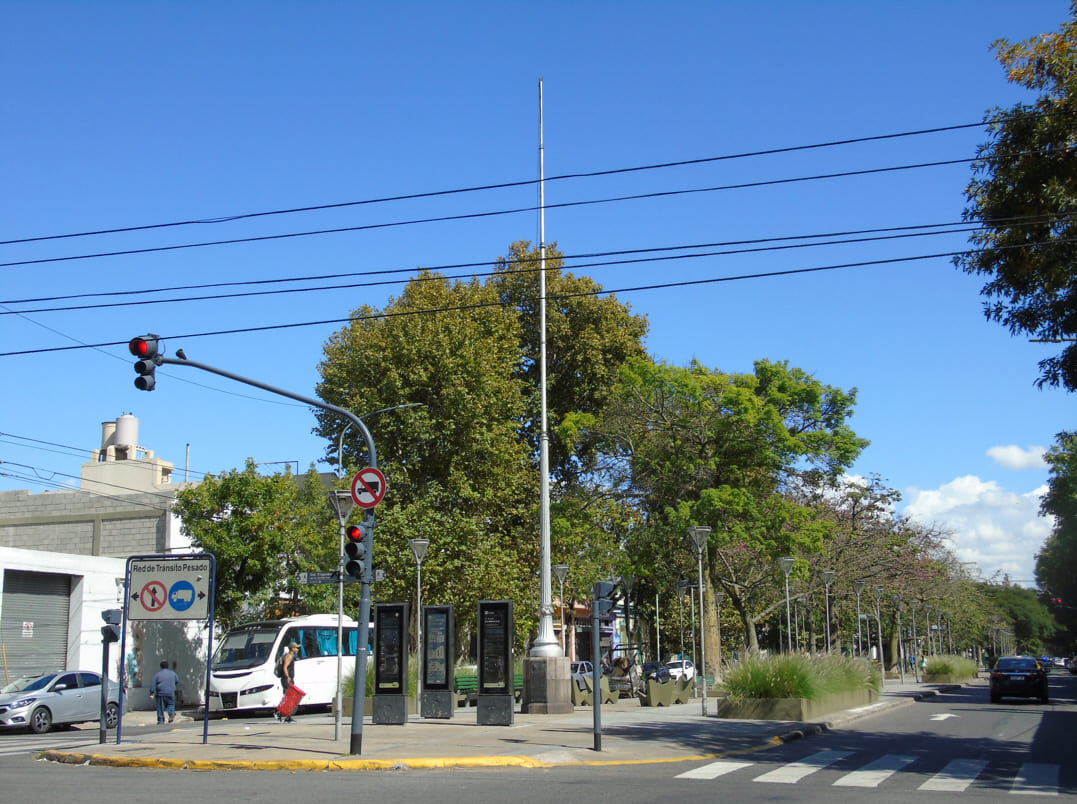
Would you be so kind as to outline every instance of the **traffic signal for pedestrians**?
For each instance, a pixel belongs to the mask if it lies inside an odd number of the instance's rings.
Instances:
[[[346,558],[345,571],[350,575],[357,578],[361,578],[363,574],[368,548],[366,541],[366,532],[362,525],[350,525],[346,530],[345,552]]]
[[[101,629],[102,637],[104,644],[120,642],[121,634],[122,610],[116,609],[110,609],[101,612],[101,615],[106,624]]]
[[[129,342],[129,350],[132,355],[139,358],[134,365],[135,371],[139,375],[135,380],[135,387],[141,390],[150,391],[154,390],[155,384],[155,367],[160,364],[159,359],[158,335],[152,333],[134,338]]]
[[[595,614],[600,617],[610,616],[620,597],[620,593],[618,589],[619,584],[613,581],[598,581],[593,585],[594,608]]]

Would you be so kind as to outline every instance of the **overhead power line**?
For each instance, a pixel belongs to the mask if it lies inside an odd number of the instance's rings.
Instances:
[[[451,195],[538,185],[539,179],[523,180],[390,196],[370,199],[339,202],[152,224],[129,226],[62,234],[27,237],[0,241],[0,246],[162,229],[216,224],[267,217],[346,208],[408,200],[417,200]],[[547,183],[572,179],[593,178],[703,164],[740,159],[880,141],[989,126],[992,120],[900,132],[738,153],[595,171],[568,173],[545,178]]]
[[[602,289],[591,291],[551,296],[552,300],[617,294],[719,284],[729,282],[817,273],[852,268],[874,267],[943,258],[950,258],[969,253],[967,250],[913,256],[862,261],[805,268],[797,268],[728,276]],[[371,315],[239,328],[201,332],[159,336],[161,340],[210,337],[342,324],[372,320],[463,311],[499,306],[500,301],[448,307],[375,313]],[[0,352],[1,357],[72,351],[79,349],[127,345],[127,340],[79,346],[46,347],[34,349]],[[1021,249],[1030,244],[1020,244]]]

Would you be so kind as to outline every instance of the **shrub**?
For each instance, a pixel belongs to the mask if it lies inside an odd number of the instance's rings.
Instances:
[[[737,700],[764,698],[799,698],[818,700],[835,693],[881,688],[879,673],[865,661],[837,655],[810,657],[797,654],[768,657],[752,657],[733,664],[725,672],[725,685],[730,699]]]
[[[978,669],[976,664],[973,660],[958,656],[949,655],[932,657],[928,659],[925,670],[925,674],[930,675],[948,676],[955,678],[971,678],[976,676]]]

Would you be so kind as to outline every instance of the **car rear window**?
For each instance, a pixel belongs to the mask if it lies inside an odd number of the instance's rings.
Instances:
[[[1033,671],[1037,669],[1037,665],[1034,661],[1022,660],[1000,660],[997,666],[999,670],[1014,671]]]

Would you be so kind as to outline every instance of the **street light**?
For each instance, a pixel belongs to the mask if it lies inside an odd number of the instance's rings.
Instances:
[[[561,645],[562,653],[566,655],[565,621],[564,612],[564,585],[569,569],[569,565],[560,564],[552,566],[552,572],[559,582],[560,586],[560,591],[561,627],[560,631],[561,635]]]
[[[705,640],[705,615],[703,577],[703,557],[712,529],[708,526],[692,526],[687,529],[691,541],[697,553],[700,606],[700,619],[702,683],[702,716],[707,716],[707,686]]]
[[[429,539],[421,538],[411,538],[409,543],[417,564],[417,654],[418,666],[416,699],[421,709],[423,655],[422,650],[422,596],[421,573],[422,562],[430,543]]]
[[[789,654],[793,652],[791,643],[792,629],[792,624],[789,589],[789,577],[792,569],[796,561],[795,557],[780,557],[777,562],[784,575],[785,581],[785,591],[787,615],[787,637],[786,642]]]
[[[885,687],[885,662],[882,639],[881,614],[881,602],[883,587],[878,585],[874,590],[875,609],[877,624],[877,630],[878,648],[882,686]]]
[[[898,638],[898,658],[900,683],[904,685],[904,666],[903,645],[904,643],[901,625],[901,606],[902,598],[900,593],[895,592],[892,596],[892,599],[896,614]]]
[[[831,635],[830,630],[831,626],[829,600],[830,591],[830,585],[835,575],[835,570],[823,570],[821,573],[825,587],[826,634],[825,639],[826,650],[828,654],[831,652]]]
[[[857,601],[857,622],[858,626],[857,641],[858,656],[863,656],[861,618],[861,595],[866,583],[863,579],[854,580],[854,589]]]
[[[918,640],[916,626],[916,609],[920,601],[913,599],[911,602],[911,618],[912,622],[911,633],[911,640],[913,659],[912,663],[915,681],[920,683],[920,662]]]
[[[344,554],[345,530],[346,523],[356,504],[349,489],[335,489],[329,491],[329,501],[338,518],[340,546],[337,571],[338,575],[337,650],[337,665],[336,702],[334,720],[334,739],[338,742],[341,738],[343,701],[342,693],[343,627]]]
[[[716,682],[722,682],[722,676],[721,641],[721,623],[720,608],[725,596],[724,590],[719,589],[714,592],[717,620],[717,645],[716,672]]]
[[[924,606],[926,626],[927,650],[926,655],[934,655],[933,646],[933,639],[930,615],[933,608],[930,604]]]

